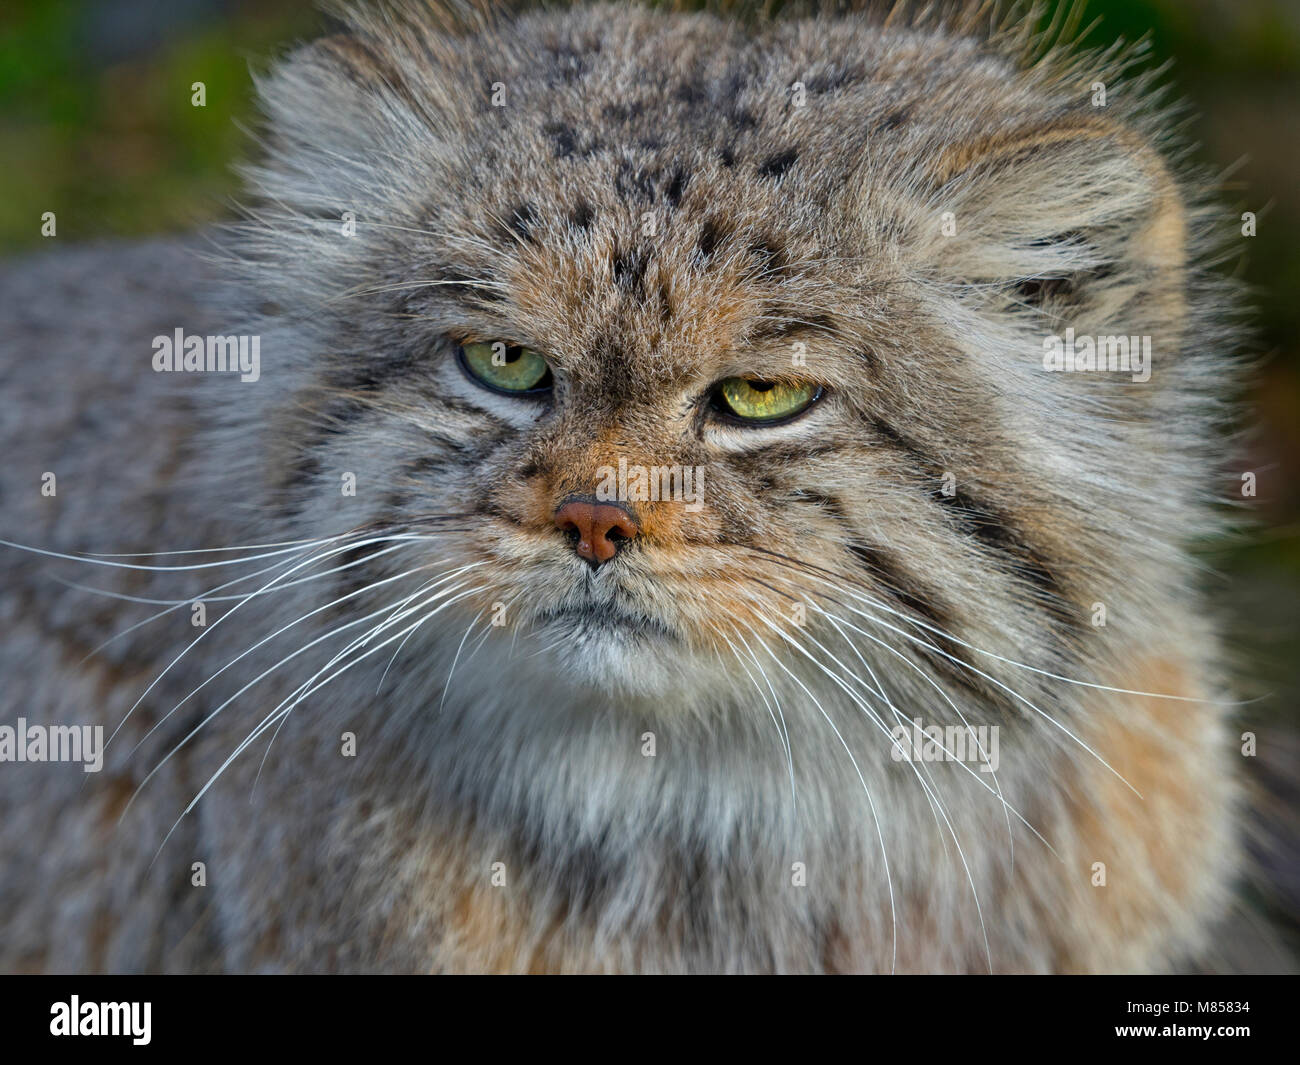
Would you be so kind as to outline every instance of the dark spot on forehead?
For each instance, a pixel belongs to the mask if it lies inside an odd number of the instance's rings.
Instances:
[[[648,264],[648,254],[644,248],[637,247],[624,249],[616,245],[613,253],[611,262],[615,283],[624,291],[636,295],[644,295],[645,274]]]
[[[772,178],[779,178],[784,174],[795,164],[799,157],[799,152],[792,148],[770,156],[758,165],[758,174],[763,177]]]
[[[805,80],[805,86],[808,91],[815,93],[829,93],[861,81],[862,75],[859,70],[839,69],[810,77]]]
[[[554,41],[544,47],[549,61],[548,80],[557,81],[572,82],[583,76],[588,68],[591,53],[599,50],[595,42],[590,45],[577,43],[570,41]]]
[[[785,248],[772,237],[761,237],[750,244],[750,251],[758,261],[762,277],[769,278],[782,274],[787,264]]]
[[[909,116],[908,110],[903,109],[892,111],[876,124],[873,128],[873,132],[881,132],[891,130],[903,124]]]
[[[603,117],[607,120],[614,123],[627,123],[640,116],[644,109],[644,103],[638,100],[627,103],[607,103],[602,110]]]
[[[577,145],[576,133],[569,126],[559,123],[549,123],[543,127],[543,132],[554,140],[556,158],[567,158],[575,153]]]
[[[512,209],[507,216],[506,227],[509,233],[528,243],[537,243],[533,230],[539,220],[536,207],[530,203],[521,203]]]
[[[654,202],[656,194],[654,174],[644,167],[624,158],[619,162],[614,181],[615,190],[621,201],[628,204],[634,201]]]
[[[729,228],[715,219],[707,219],[702,227],[698,243],[700,255],[704,260],[711,257],[719,246],[730,236]]]
[[[728,112],[727,116],[731,124],[739,130],[744,130],[752,128],[757,125],[757,120],[750,110],[743,108],[733,108]]]
[[[576,205],[570,215],[570,220],[574,227],[585,230],[590,227],[594,219],[595,213],[590,204],[583,200]]]
[[[677,207],[680,203],[690,178],[690,175],[682,165],[678,165],[671,173],[668,185],[665,191],[665,198],[672,207]]]
[[[543,126],[543,132],[552,139],[556,158],[561,159],[569,158],[578,155],[591,155],[595,148],[594,144],[582,145],[576,132],[572,127],[564,123],[556,122],[550,122]]]

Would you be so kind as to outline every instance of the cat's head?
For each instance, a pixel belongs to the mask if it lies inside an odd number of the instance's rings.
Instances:
[[[1200,520],[1194,505],[1205,432],[1194,340],[1206,340],[1215,294],[1188,306],[1205,219],[1153,146],[1140,83],[1118,84],[1115,66],[1024,61],[1025,42],[935,27],[885,28],[861,16],[742,25],[705,17],[606,7],[516,16],[355,15],[347,31],[294,52],[261,83],[269,150],[249,174],[259,207],[241,241],[247,275],[266,302],[261,426],[272,438],[267,487],[284,517],[306,534],[360,527],[421,529],[436,539],[373,563],[375,575],[394,574],[420,552],[466,594],[427,638],[457,641],[475,616],[492,644],[482,655],[539,654],[555,673],[604,690],[662,692],[781,663],[806,680],[853,653],[920,667],[950,689],[988,687],[970,664],[976,646],[1081,676],[1106,654],[1106,633],[1088,624],[1095,603],[1142,609],[1169,590],[1171,544]],[[1069,328],[1078,337],[1123,337],[1133,350],[1117,371],[1054,372],[1044,361]]]

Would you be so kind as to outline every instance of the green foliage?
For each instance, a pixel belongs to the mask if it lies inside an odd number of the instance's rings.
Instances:
[[[279,2],[236,9],[234,17],[164,26],[161,39],[116,57],[97,47],[95,5],[71,0],[8,0],[0,26],[0,141],[4,146],[4,166],[0,168],[0,247],[11,249],[39,244],[41,213],[55,211],[61,237],[76,239],[147,233],[186,227],[222,214],[235,182],[230,164],[248,149],[247,139],[235,123],[252,119],[250,58],[271,55],[286,41],[310,32],[316,20],[308,4]],[[206,84],[206,107],[191,106],[191,84]]]

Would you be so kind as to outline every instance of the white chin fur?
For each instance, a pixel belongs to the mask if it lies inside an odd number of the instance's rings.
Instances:
[[[663,698],[681,690],[686,686],[699,687],[701,663],[690,649],[671,637],[652,631],[634,631],[617,624],[603,624],[597,621],[576,621],[566,618],[548,622],[538,629],[536,640],[546,649],[535,660],[546,665],[554,680],[571,683],[574,687],[611,694]]]

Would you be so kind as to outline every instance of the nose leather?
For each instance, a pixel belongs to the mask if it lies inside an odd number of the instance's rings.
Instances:
[[[620,545],[636,537],[640,528],[630,511],[619,504],[572,500],[561,505],[554,514],[554,523],[559,530],[576,536],[575,551],[595,568],[613,558]]]

